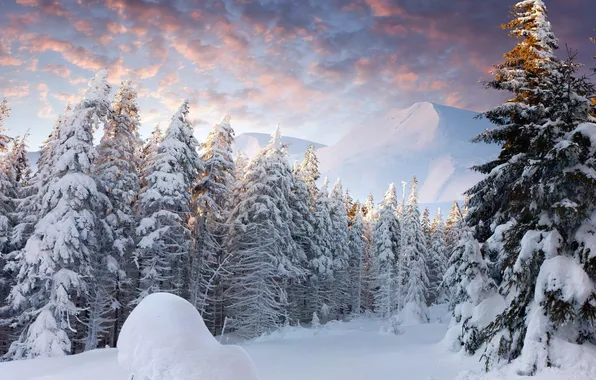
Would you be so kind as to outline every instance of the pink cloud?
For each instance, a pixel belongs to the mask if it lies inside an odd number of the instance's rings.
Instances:
[[[71,71],[64,65],[51,64],[47,64],[40,69],[43,71],[48,72],[58,76],[64,78],[70,77],[71,73]]]
[[[106,58],[95,54],[85,48],[78,46],[74,46],[71,42],[53,39],[47,36],[41,36],[30,42],[29,51],[31,53],[40,53],[48,51],[52,51],[60,53],[66,61],[79,67],[90,70],[97,70],[107,67],[108,63]]]

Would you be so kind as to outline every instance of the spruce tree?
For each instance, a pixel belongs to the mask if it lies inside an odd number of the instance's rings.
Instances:
[[[365,271],[365,262],[366,246],[365,227],[361,210],[358,206],[355,216],[355,218],[350,227],[349,232],[349,246],[350,254],[349,258],[350,298],[349,308],[352,313],[358,314],[362,311],[363,305],[363,299]]]
[[[403,274],[400,278],[404,291],[403,308],[401,312],[401,319],[408,323],[427,323],[429,320],[426,295],[429,287],[427,260],[427,247],[420,221],[420,213],[418,204],[417,181],[414,176],[410,190],[409,198],[404,212],[402,225],[403,263],[400,267]]]
[[[428,247],[430,243],[430,227],[431,229],[430,213],[429,208],[425,207],[422,215],[421,222],[421,227],[427,243]]]
[[[449,267],[445,273],[443,281],[446,288],[450,290],[451,297],[450,302],[450,310],[453,310],[453,316],[447,336],[453,350],[458,351],[463,347],[467,353],[474,354],[482,345],[481,331],[491,319],[504,308],[504,299],[498,294],[496,285],[489,275],[487,263],[481,252],[479,242],[474,238],[472,228],[464,226],[459,240],[455,247],[449,263]]]
[[[211,331],[215,333],[223,326],[224,311],[223,294],[225,281],[228,276],[226,265],[228,258],[223,247],[226,224],[228,216],[230,199],[235,181],[235,169],[232,154],[232,146],[234,139],[234,131],[230,124],[231,116],[225,116],[220,122],[214,125],[201,147],[200,157],[203,168],[199,174],[199,178],[193,192],[193,205],[194,221],[193,231],[195,243],[191,263],[191,301],[200,312]]]
[[[429,286],[427,294],[427,302],[429,305],[435,303],[444,301],[444,297],[441,297],[441,286],[444,274],[446,270],[447,262],[447,252],[445,240],[444,225],[440,210],[439,208],[430,227],[428,249],[428,262],[427,262],[429,273]]]
[[[460,228],[463,217],[462,212],[457,201],[454,201],[445,223],[445,235],[447,250],[450,254],[455,247],[459,241],[460,233]]]
[[[12,326],[21,330],[19,338],[11,345],[7,357],[15,359],[64,355],[72,351],[72,340],[76,322],[88,300],[88,292],[94,285],[93,259],[98,255],[98,238],[100,234],[107,234],[101,221],[97,216],[100,211],[110,205],[108,199],[98,191],[96,183],[91,174],[91,164],[95,156],[93,141],[93,132],[97,125],[105,122],[110,107],[107,98],[110,88],[106,81],[107,72],[101,70],[90,82],[90,87],[82,101],[67,115],[52,147],[53,164],[48,185],[44,187],[39,219],[32,234],[23,250],[17,253],[15,266],[19,267],[15,285],[9,296],[10,309],[18,313]],[[83,322],[89,322],[88,315],[83,315]]]
[[[0,153],[6,152],[10,139],[8,136],[3,134],[5,131],[4,124],[4,120],[10,115],[10,110],[7,105],[7,100],[3,99],[0,103]]]
[[[332,236],[332,248],[334,279],[333,291],[334,290],[333,302],[330,306],[334,316],[342,317],[347,314],[350,298],[349,251],[349,240],[348,217],[344,201],[344,191],[340,180],[338,179],[333,187],[329,197],[330,201],[330,216]]]
[[[100,280],[102,303],[107,310],[100,311],[109,318],[110,345],[115,346],[119,330],[126,317],[124,307],[132,300],[129,275],[136,236],[134,207],[140,188],[140,163],[138,158],[141,142],[138,131],[140,122],[136,91],[132,87],[130,81],[122,83],[114,99],[111,116],[104,127],[104,133],[98,148],[98,156],[94,169],[96,177],[103,187],[112,205],[105,218],[113,233],[112,237],[103,248],[104,254],[98,264],[97,275]]]
[[[372,269],[374,281],[374,309],[376,313],[385,318],[389,318],[397,306],[399,302],[398,297],[401,290],[397,278],[396,266],[399,259],[400,252],[401,232],[400,225],[396,215],[396,211],[398,204],[394,184],[391,184],[384,197],[383,202],[379,205],[378,212],[378,218],[375,224],[373,234],[373,246]]]
[[[188,255],[191,244],[191,233],[187,225],[190,214],[191,189],[194,185],[198,170],[201,166],[196,148],[198,144],[192,133],[192,127],[188,119],[188,102],[185,101],[174,115],[153,158],[146,162],[144,177],[146,184],[140,194],[138,207],[140,220],[136,233],[140,240],[134,253],[134,259],[140,269],[139,293],[134,302],[138,302],[147,295],[159,291],[166,291],[185,296],[188,288]]]
[[[295,279],[290,285],[288,292],[290,307],[290,317],[295,321],[308,321],[314,311],[311,308],[309,300],[309,284],[311,275],[310,268],[310,263],[321,255],[319,248],[316,244],[315,233],[315,223],[314,206],[310,197],[307,184],[302,177],[299,164],[294,167],[292,179],[292,190],[290,194],[290,207],[292,211],[292,238],[297,243],[299,248],[304,252],[304,261],[300,265],[308,271],[305,278]]]
[[[296,254],[298,250],[291,236],[291,212],[288,201],[291,188],[291,177],[287,176],[286,171],[291,174],[285,153],[285,149],[281,144],[281,136],[278,131],[273,137],[269,145],[252,160],[248,167],[242,185],[235,189],[235,203],[229,216],[226,247],[230,255],[230,271],[234,274],[234,278],[226,292],[226,298],[229,303],[228,311],[233,325],[241,336],[248,337],[258,336],[285,323],[288,316],[286,286],[290,280],[303,275],[303,270],[296,265]]]
[[[314,204],[319,194],[318,188],[316,182],[320,179],[320,174],[318,166],[319,164],[314,145],[310,145],[305,153],[304,158],[300,166],[300,173],[304,180],[307,184],[309,192],[310,198]]]
[[[489,343],[485,355],[487,368],[502,360],[510,361],[520,357],[520,373],[533,374],[545,367],[566,365],[559,360],[562,347],[596,340],[593,321],[596,316],[596,294],[594,290],[595,266],[586,237],[594,232],[595,180],[588,172],[594,170],[594,145],[588,136],[594,136],[593,106],[587,97],[595,92],[592,86],[584,77],[578,77],[574,57],[562,62],[553,54],[558,44],[548,22],[546,8],[541,0],[526,0],[515,5],[511,22],[504,26],[520,41],[512,51],[506,54],[504,63],[496,66],[495,79],[486,86],[509,92],[513,95],[509,101],[482,114],[497,127],[482,133],[476,140],[501,145],[501,151],[497,159],[475,168],[488,176],[468,192],[471,196],[467,221],[475,227],[476,238],[481,242],[487,241],[500,227],[509,223],[502,248],[497,257],[500,264],[500,289],[509,299],[507,307],[480,335]]]
[[[326,178],[316,198],[314,216],[314,220],[315,234],[314,232],[315,245],[319,248],[318,252],[318,256],[311,259],[309,264],[311,275],[309,280],[310,292],[310,308],[317,313],[324,323],[328,321],[330,306],[333,300],[334,263],[332,239],[333,231],[331,217],[331,209],[330,200],[328,192],[328,182]]]

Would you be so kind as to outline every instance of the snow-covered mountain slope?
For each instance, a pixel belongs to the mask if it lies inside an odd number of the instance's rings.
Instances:
[[[364,199],[370,191],[378,201],[390,183],[394,182],[398,188],[402,180],[410,181],[415,174],[419,182],[420,198],[421,203],[439,203],[462,199],[461,194],[483,177],[467,168],[473,165],[483,162],[497,155],[498,151],[496,146],[470,143],[470,139],[491,125],[487,121],[475,119],[475,112],[425,102],[415,104],[404,110],[392,110],[384,117],[373,123],[351,131],[336,144],[318,150],[321,172],[332,181],[339,177],[355,198]]]
[[[250,157],[254,156],[258,151],[265,147],[269,142],[272,136],[262,133],[243,133],[236,136],[234,149],[238,150],[242,150]],[[301,159],[304,153],[312,143],[316,149],[325,148],[324,144],[314,142],[298,138],[283,136],[282,139],[284,143],[288,144],[288,153],[292,162],[296,159]]]

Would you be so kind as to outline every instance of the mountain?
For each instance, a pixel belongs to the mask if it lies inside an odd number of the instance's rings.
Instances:
[[[471,144],[469,140],[492,125],[485,120],[474,119],[478,113],[431,103],[426,102],[415,104],[405,110],[394,110],[370,124],[350,131],[336,144],[318,150],[321,173],[332,181],[339,177],[355,198],[364,199],[370,191],[378,202],[389,184],[394,182],[399,189],[402,180],[409,181],[416,175],[419,182],[420,199],[421,203],[443,203],[462,198],[462,193],[480,180],[483,176],[468,169],[473,165],[485,162],[489,159],[496,156],[499,150],[495,145]]]
[[[271,135],[262,133],[244,133],[236,136],[234,149],[244,151],[249,157],[253,157],[258,151],[267,146],[271,138]],[[283,136],[282,139],[284,143],[288,144],[288,152],[291,164],[296,160],[301,161],[304,153],[311,144],[314,145],[315,149],[320,149],[326,147],[326,145],[294,137]]]
[[[472,144],[470,140],[484,130],[492,126],[487,120],[475,119],[475,112],[422,101],[406,109],[392,110],[366,125],[350,131],[338,142],[329,146],[294,138],[282,138],[289,144],[290,161],[301,160],[301,156],[310,144],[316,144],[322,177],[328,177],[332,184],[336,178],[341,178],[345,188],[349,189],[354,198],[364,200],[371,191],[376,201],[380,201],[389,184],[394,182],[399,190],[403,181],[411,181],[414,175],[418,178],[421,203],[444,207],[448,207],[453,200],[462,200],[462,193],[480,180],[482,175],[468,169],[473,165],[485,162],[498,154],[499,150],[496,145]],[[250,157],[269,142],[270,136],[265,134],[249,133],[237,136],[236,148],[245,150]]]

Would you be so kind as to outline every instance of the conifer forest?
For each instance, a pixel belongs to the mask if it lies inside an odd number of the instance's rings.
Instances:
[[[492,126],[476,135],[468,145],[492,145],[499,153],[470,168],[480,178],[446,209],[422,203],[420,176],[405,178],[397,171],[382,198],[355,199],[343,178],[326,178],[321,171],[318,149],[312,144],[296,162],[289,152],[291,145],[282,135],[284,124],[269,127],[270,141],[251,155],[235,147],[235,114],[222,113],[214,125],[197,125],[191,115],[193,102],[180,99],[177,110],[145,137],[141,132],[143,116],[138,85],[134,80],[109,81],[110,70],[98,68],[83,93],[60,113],[40,148],[28,146],[35,129],[19,134],[12,130],[15,100],[7,95],[0,103],[0,360],[0,379],[17,380],[17,362],[28,359],[61,357],[117,348],[120,365],[135,355],[130,353],[157,342],[140,333],[141,344],[130,350],[132,319],[139,320],[143,306],[148,313],[170,310],[166,303],[147,308],[155,293],[169,293],[186,301],[179,306],[198,320],[218,348],[225,336],[246,349],[263,379],[271,378],[259,358],[287,348],[281,343],[265,355],[263,347],[279,336],[306,329],[318,331],[321,346],[335,335],[376,324],[369,334],[398,341],[437,330],[444,358],[456,352],[468,360],[478,374],[457,379],[504,379],[560,373],[559,379],[596,377],[596,68],[596,60],[581,62],[579,52],[561,42],[554,33],[565,26],[550,23],[547,0],[522,0],[511,6],[508,22],[503,25],[511,47],[477,86],[502,100],[476,116]],[[155,369],[152,375],[130,366],[134,380],[256,380],[243,368],[240,376],[203,375],[190,377],[167,375],[145,351],[144,366]],[[162,330],[169,347],[176,347],[177,337],[162,319],[150,328]],[[194,333],[189,322],[172,322],[172,328],[188,327],[181,337]],[[366,340],[348,342],[344,346],[373,346]],[[319,379],[375,377],[324,376],[322,369]],[[29,150],[39,151],[37,162],[30,162]],[[205,139],[194,136],[197,128],[205,129]],[[420,379],[447,379],[440,373]],[[72,379],[47,372],[49,379]],[[406,378],[418,379],[416,372],[403,372]]]

